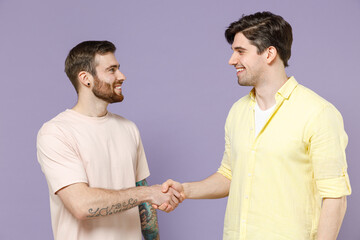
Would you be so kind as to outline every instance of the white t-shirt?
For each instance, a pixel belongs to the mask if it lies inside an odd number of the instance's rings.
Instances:
[[[269,118],[275,107],[275,105],[266,110],[261,110],[256,101],[255,108],[255,137],[257,137],[257,136],[264,126]]]
[[[120,116],[110,113],[102,117],[89,117],[71,110],[66,110],[42,126],[37,136],[37,148],[38,160],[47,180],[49,189],[52,226],[55,240],[97,240],[101,239],[112,240],[118,239],[135,240],[142,240],[141,227],[138,207],[113,215],[94,219],[79,221],[66,209],[61,200],[55,193],[62,188],[74,183],[83,182],[87,183],[90,187],[110,189],[121,189],[135,187],[135,183],[148,177],[150,173],[138,129],[134,123]]]

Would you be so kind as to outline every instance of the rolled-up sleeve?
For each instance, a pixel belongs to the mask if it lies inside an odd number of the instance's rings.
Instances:
[[[351,188],[349,178],[347,172],[347,166],[345,150],[348,142],[348,138],[344,129],[343,120],[341,114],[337,111],[335,107],[331,105],[327,105],[321,109],[321,110],[316,116],[310,127],[312,134],[310,141],[310,155],[313,167],[316,184],[319,193],[322,198],[336,198],[351,194]]]
[[[225,148],[224,153],[221,164],[218,170],[218,172],[230,180],[232,179],[231,162],[231,145],[229,137],[228,127],[230,120],[230,116],[228,116],[225,126]]]

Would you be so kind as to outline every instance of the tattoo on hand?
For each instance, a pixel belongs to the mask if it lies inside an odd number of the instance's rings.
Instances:
[[[86,217],[91,218],[102,216],[106,216],[118,213],[132,208],[136,206],[138,201],[137,199],[130,198],[128,201],[128,203],[124,202],[122,204],[120,203],[113,205],[110,208],[109,206],[104,208],[98,208],[95,210],[92,208],[88,209],[89,215]]]

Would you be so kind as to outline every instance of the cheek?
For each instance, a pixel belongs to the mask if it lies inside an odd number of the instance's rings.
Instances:
[[[112,85],[110,83],[106,82],[104,82],[104,84],[103,88],[107,90],[111,90],[112,89]]]
[[[110,86],[114,83],[114,77],[110,76],[103,76],[101,79],[103,83],[103,85]]]
[[[109,90],[113,87],[110,86],[112,86],[111,84],[107,82],[107,79],[101,79],[97,82],[96,86],[97,84],[96,88],[102,90]]]
[[[262,58],[258,57],[251,59],[251,61],[248,61],[249,66],[250,66],[254,69],[261,69],[262,67],[263,65],[264,67],[264,62]]]

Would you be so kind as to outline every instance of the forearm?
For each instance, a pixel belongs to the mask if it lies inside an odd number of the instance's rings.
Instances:
[[[81,220],[95,218],[114,214],[133,208],[146,201],[150,201],[150,193],[146,187],[137,187],[121,190],[112,190],[88,187],[86,183],[79,183],[67,187],[59,192],[58,194],[66,207],[76,218]]]
[[[154,240],[159,239],[159,231],[157,217],[156,211],[150,204],[145,202],[139,205],[139,210],[141,222],[141,227],[143,236],[145,240]]]
[[[83,210],[85,214],[86,218],[92,218],[111,215],[130,209],[151,199],[145,195],[145,188],[141,189],[131,188],[125,190],[114,191],[103,189],[91,189],[92,193],[89,194],[89,198],[91,195],[92,197],[85,201],[84,205]]]
[[[186,198],[193,199],[209,199],[222,198],[228,196],[231,181],[218,172],[215,173],[209,177],[203,180],[198,182],[184,183],[182,185],[184,189],[184,193]]]
[[[346,196],[339,198],[325,198],[322,205],[319,223],[318,234],[318,240],[336,240],[338,234],[346,211]]]
[[[140,216],[142,233],[145,240],[156,240],[160,239],[159,234],[157,215],[156,211],[149,203],[145,202],[139,205],[139,212]],[[148,185],[146,179],[143,180],[136,183],[136,186],[146,186]]]

